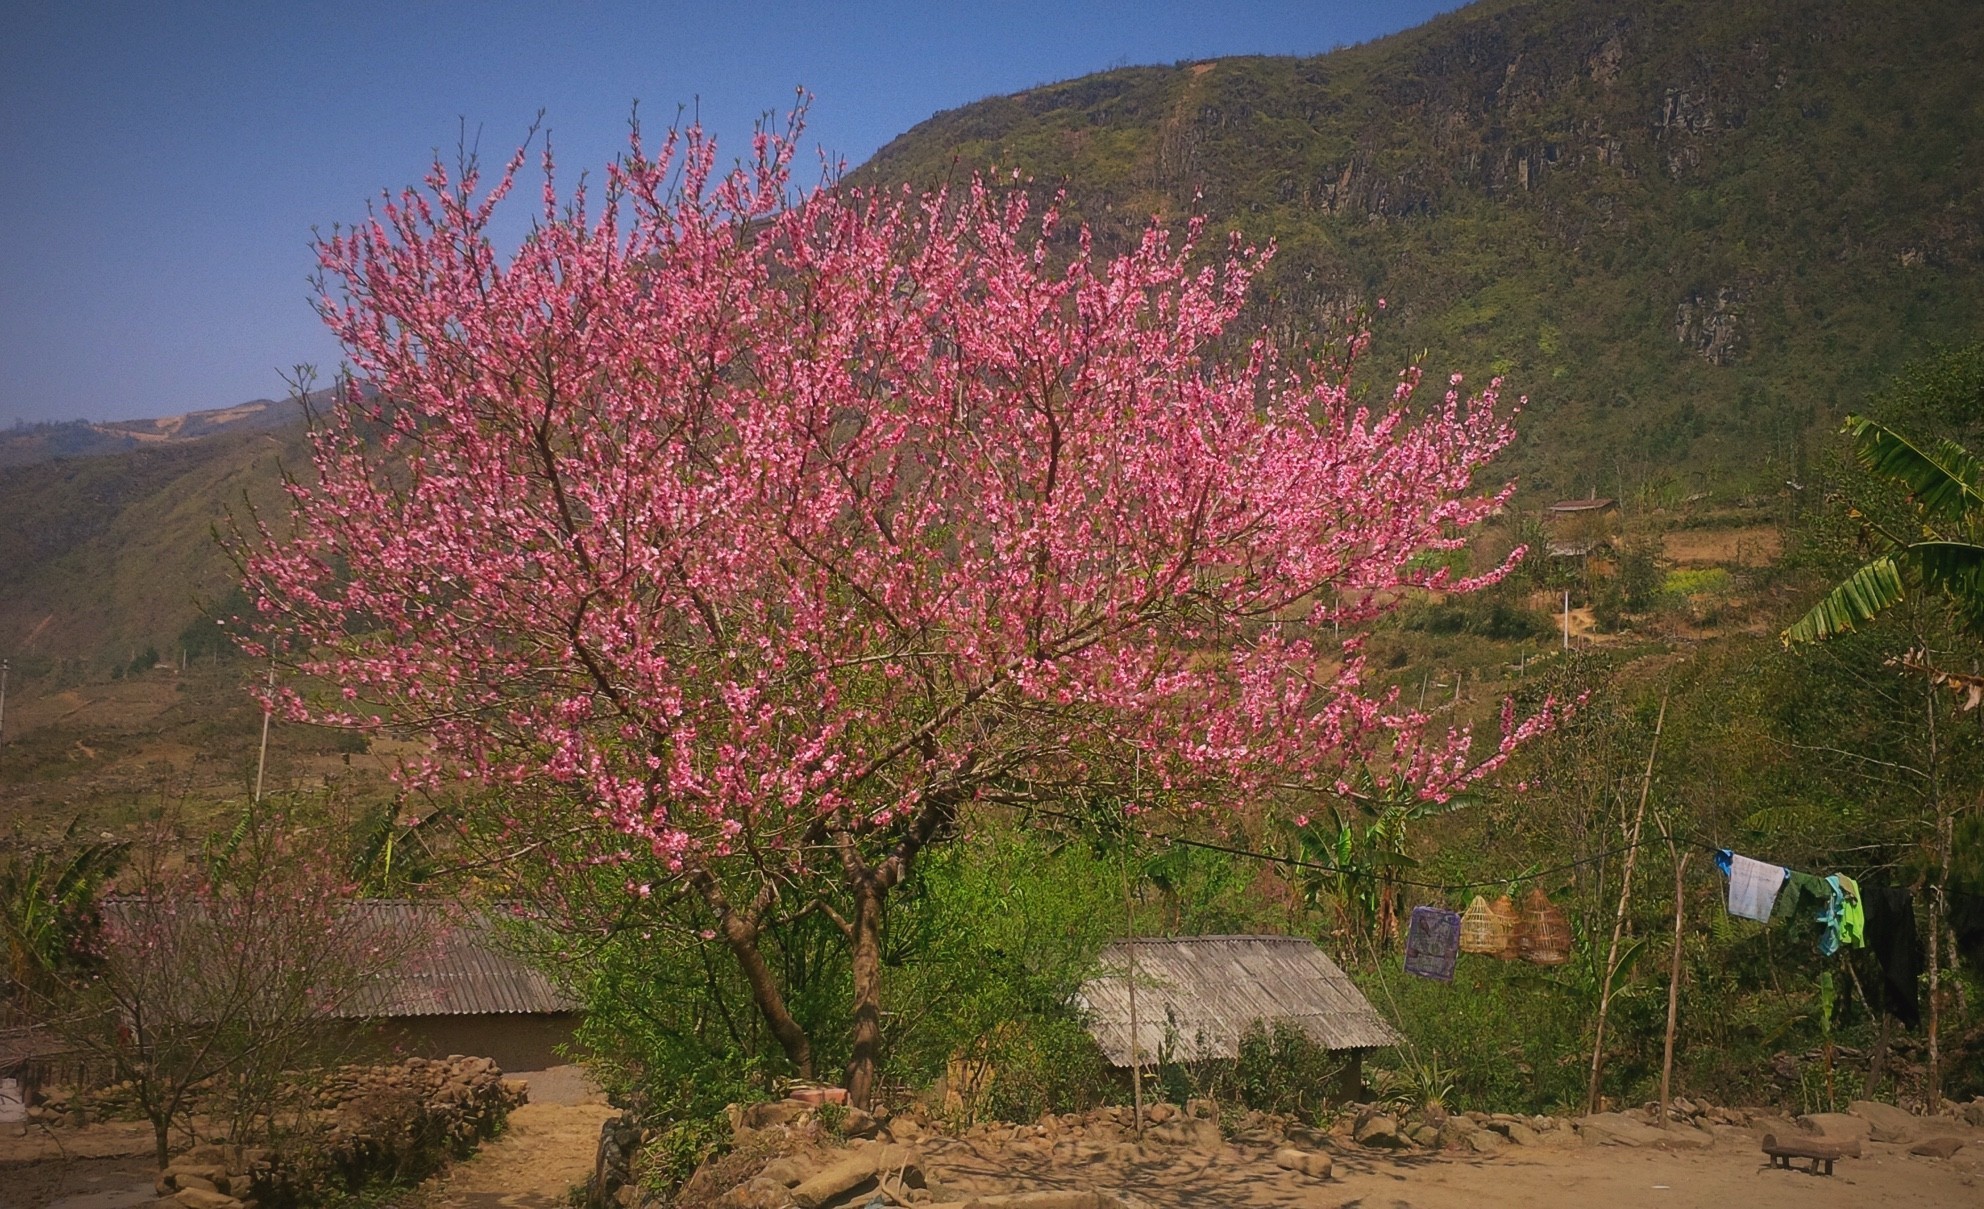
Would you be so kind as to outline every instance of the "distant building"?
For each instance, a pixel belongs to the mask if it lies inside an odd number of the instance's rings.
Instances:
[[[1604,497],[1593,497],[1588,499],[1558,501],[1548,506],[1547,512],[1555,516],[1575,516],[1601,514],[1618,510],[1618,500]]]

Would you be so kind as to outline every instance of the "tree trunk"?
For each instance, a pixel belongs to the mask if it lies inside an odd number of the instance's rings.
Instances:
[[[870,876],[859,879],[853,887],[852,948],[853,1012],[850,1055],[847,1070],[847,1087],[850,1105],[866,1110],[871,1107],[880,1050],[881,948],[881,915],[885,891],[877,878]]]
[[[808,1079],[815,1077],[809,1037],[787,1009],[780,989],[760,949],[759,913],[736,911],[713,877],[704,872],[691,880],[719,920],[719,933],[733,954],[751,990],[752,1000],[800,1078]]]
[[[169,1143],[170,1116],[162,1118],[154,1116],[150,1119],[154,1130],[155,1156],[158,1168],[162,1172],[170,1163]]]

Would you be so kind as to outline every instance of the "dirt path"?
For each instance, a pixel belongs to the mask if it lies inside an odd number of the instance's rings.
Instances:
[[[597,1093],[580,1092],[574,1078],[541,1071],[536,1077],[524,1076],[532,1089],[532,1101],[511,1113],[503,1134],[465,1162],[454,1167],[421,1200],[424,1209],[561,1209],[569,1204],[568,1191],[591,1174],[603,1121],[617,1114]]]
[[[1528,1147],[1493,1158],[1428,1153],[1394,1157],[1350,1148],[1336,1151],[1336,1178],[1320,1182],[1275,1167],[1264,1150],[1230,1146],[1215,1154],[1181,1152],[1120,1162],[1097,1155],[1034,1155],[952,1141],[925,1147],[926,1167],[948,1196],[1012,1190],[1101,1189],[1131,1194],[1125,1200],[1154,1209],[1190,1209],[1210,1205],[1244,1209],[1578,1209],[1596,1206],[1654,1206],[1671,1209],[1850,1209],[1871,1205],[1975,1207],[1984,1204],[1978,1148],[1968,1146],[1950,1161],[1912,1156],[1903,1147],[1868,1143],[1864,1159],[1842,1161],[1834,1178],[1768,1168],[1747,1138],[1742,1145],[1726,1140],[1708,1152],[1684,1153],[1576,1145],[1565,1148]]]

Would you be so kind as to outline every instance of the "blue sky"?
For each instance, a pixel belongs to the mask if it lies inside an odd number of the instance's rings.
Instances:
[[[463,121],[489,157],[506,155],[542,109],[564,171],[598,167],[620,150],[634,101],[651,127],[693,103],[721,141],[736,145],[762,111],[787,108],[800,84],[815,94],[806,138],[855,166],[895,135],[943,108],[1115,66],[1248,53],[1313,54],[1408,27],[1457,4],[1416,0],[1192,3],[712,3],[306,2],[145,4],[12,0],[0,8],[0,332],[0,427],[19,421],[151,417],[282,394],[281,370],[302,361],[333,369],[339,354],[308,305],[311,229],[356,219],[379,190],[416,181],[437,148],[452,151]]]

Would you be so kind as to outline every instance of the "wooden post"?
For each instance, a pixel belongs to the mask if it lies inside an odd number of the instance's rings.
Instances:
[[[253,799],[254,805],[259,805],[263,791],[263,781],[266,762],[266,754],[272,711],[272,702],[265,706]],[[272,665],[269,673],[268,684],[271,694],[275,683],[275,670]]]
[[[1596,1113],[1598,1108],[1605,1026],[1609,1012],[1618,960],[1618,953],[1626,917],[1640,837],[1669,696],[1664,692],[1661,703],[1627,849],[1617,910],[1601,986],[1601,992],[1588,1084],[1587,1113]]]
[[[1692,853],[1684,853],[1674,862],[1675,880],[1674,930],[1660,1094],[1660,1127],[1668,1127],[1672,1071],[1677,1027],[1678,999],[1683,963],[1684,879],[1687,864]],[[1671,856],[1675,851],[1672,836],[1667,837]]]
[[[1131,885],[1128,875],[1127,854],[1130,834],[1126,825],[1123,838],[1123,846],[1119,854],[1125,909],[1125,919],[1129,1017],[1130,1021],[1130,1052],[1133,1092],[1134,1132],[1141,1139],[1144,1127],[1144,1106],[1142,1086],[1140,1040],[1137,994],[1136,933]]]

